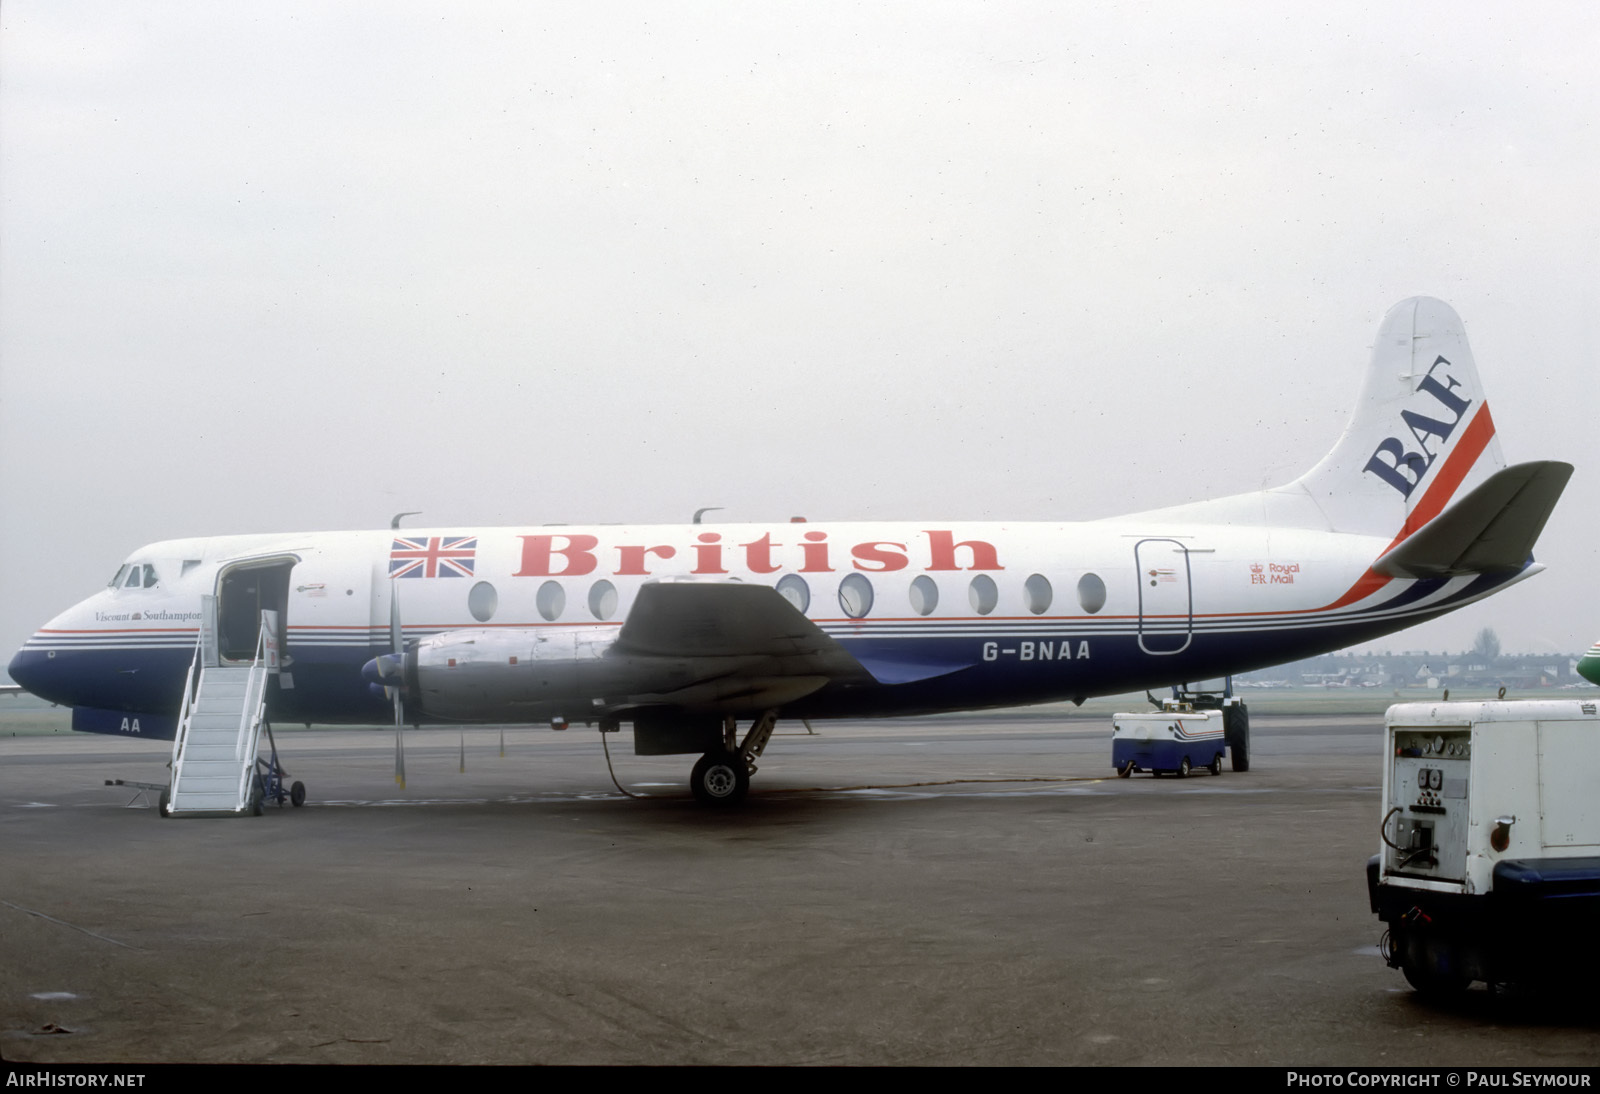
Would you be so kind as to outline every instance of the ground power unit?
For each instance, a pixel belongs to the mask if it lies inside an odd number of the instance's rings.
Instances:
[[[1600,965],[1592,939],[1600,911],[1600,718],[1594,701],[1409,703],[1392,706],[1386,716],[1380,849],[1366,867],[1371,908],[1387,926],[1381,951],[1418,991],[1441,995],[1462,991],[1472,983],[1555,982]]]

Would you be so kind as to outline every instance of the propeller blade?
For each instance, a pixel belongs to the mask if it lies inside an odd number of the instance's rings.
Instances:
[[[395,726],[396,732],[395,781],[400,788],[404,789],[406,785],[403,749],[403,703],[399,689],[395,689],[394,694]]]
[[[402,629],[398,599],[398,586],[395,579],[391,578],[391,597],[390,626],[391,648],[395,654],[403,653],[403,644]]]
[[[402,684],[393,689],[394,717],[396,738],[395,769],[395,782],[402,789],[406,788],[403,748],[403,722],[404,716],[402,692],[403,678]],[[404,657],[402,628],[398,598],[398,585],[391,577],[391,597],[390,626],[392,651],[398,657]]]

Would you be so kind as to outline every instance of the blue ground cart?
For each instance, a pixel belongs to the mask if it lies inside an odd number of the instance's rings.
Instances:
[[[1171,773],[1182,778],[1195,768],[1208,768],[1213,775],[1221,775],[1226,746],[1223,712],[1219,711],[1197,711],[1172,703],[1173,708],[1154,712],[1120,713],[1113,716],[1113,765],[1120,777],[1128,777],[1136,771],[1148,771],[1154,774]]]

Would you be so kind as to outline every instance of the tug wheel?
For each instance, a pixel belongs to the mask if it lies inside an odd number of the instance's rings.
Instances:
[[[1224,723],[1225,742],[1231,757],[1232,769],[1236,772],[1249,772],[1249,719],[1246,704],[1240,703],[1225,708],[1223,713]]]
[[[695,797],[703,804],[721,806],[735,805],[744,799],[749,790],[749,773],[742,757],[728,752],[712,752],[706,754],[696,763],[691,776],[691,787]]]
[[[1118,769],[1117,773],[1119,778],[1129,778],[1136,768],[1132,760],[1128,760],[1122,767]]]
[[[1402,965],[1402,971],[1406,979],[1419,994],[1434,999],[1445,999],[1462,993],[1469,987],[1470,981],[1458,973],[1443,973],[1422,968],[1406,960]]]
[[[1445,999],[1461,994],[1470,986],[1471,980],[1460,968],[1459,956],[1455,948],[1437,941],[1430,945],[1412,933],[1397,942],[1402,972],[1408,982],[1419,994],[1432,999]]]
[[[1179,778],[1187,777],[1190,772],[1191,768],[1189,757],[1185,755],[1175,773]]]

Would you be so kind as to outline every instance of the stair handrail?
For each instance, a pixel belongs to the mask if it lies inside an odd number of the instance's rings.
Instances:
[[[265,685],[268,672],[265,655],[265,643],[267,635],[267,626],[264,618],[258,630],[258,639],[247,681],[236,744],[235,759],[241,763],[238,810],[242,811],[249,807],[256,767],[254,760],[259,746],[259,732],[265,699]]]
[[[177,727],[174,737],[169,790],[177,787],[181,769],[185,759],[185,747],[196,700],[196,671],[202,655],[203,636],[197,636],[195,652],[187,673]]]

